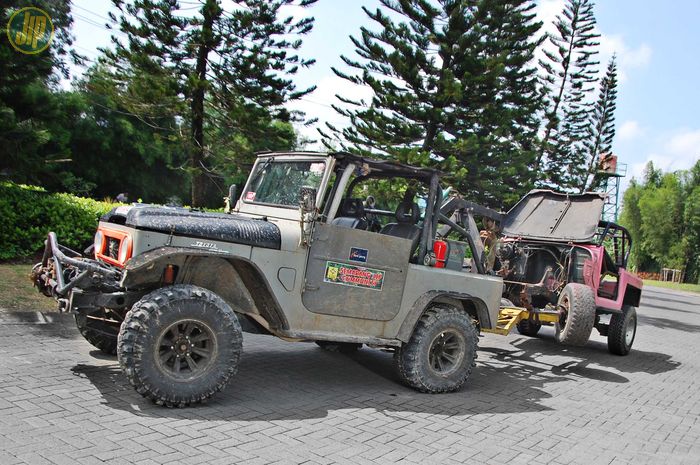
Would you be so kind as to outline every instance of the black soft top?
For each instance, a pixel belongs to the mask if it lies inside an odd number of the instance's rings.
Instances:
[[[379,159],[362,156],[345,152],[332,152],[328,153],[320,152],[266,152],[258,154],[258,157],[264,158],[278,156],[289,156],[332,157],[342,163],[352,163],[361,166],[365,165],[370,169],[373,174],[377,174],[394,175],[400,177],[421,179],[427,182],[435,175],[442,176],[441,172],[431,168],[413,166],[386,159]]]

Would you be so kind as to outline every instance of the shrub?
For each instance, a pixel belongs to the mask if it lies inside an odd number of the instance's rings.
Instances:
[[[46,236],[49,231],[55,231],[61,244],[80,251],[91,242],[100,216],[119,204],[98,201],[66,194],[50,194],[40,187],[21,185],[8,182],[0,182],[0,259],[4,260],[28,256],[37,253],[43,249]]]

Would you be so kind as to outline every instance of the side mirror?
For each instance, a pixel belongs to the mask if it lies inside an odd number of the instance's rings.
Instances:
[[[301,232],[300,245],[308,246],[311,242],[311,238],[314,221],[316,220],[316,202],[317,190],[312,187],[304,186],[300,188],[299,195],[299,204],[301,216],[300,222]]]
[[[228,196],[224,198],[225,205],[224,209],[225,213],[230,213],[232,208],[235,203],[237,199],[237,184],[231,184],[228,192]]]
[[[304,186],[300,188],[299,195],[299,202],[302,213],[310,213],[315,212],[316,208],[316,202],[317,190],[312,187]]]

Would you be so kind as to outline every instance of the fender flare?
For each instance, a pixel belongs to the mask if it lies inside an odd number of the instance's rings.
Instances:
[[[464,311],[479,321],[479,327],[491,328],[493,323],[491,321],[487,306],[482,300],[469,294],[442,290],[433,290],[425,293],[416,300],[409,311],[399,329],[397,338],[403,342],[408,342],[418,321],[426,309],[434,302],[442,302],[457,306],[458,303]]]
[[[218,294],[234,308],[243,313],[256,313],[262,316],[274,330],[286,330],[290,326],[277,300],[267,279],[256,264],[244,256],[183,247],[164,246],[144,253],[127,262],[120,285],[126,289],[134,289],[153,288],[156,282],[159,288],[166,264],[172,264],[182,267],[192,260],[214,260],[223,267],[223,261],[228,264],[221,269],[229,272],[231,277],[239,279],[238,286],[245,289],[250,298],[234,299],[225,299],[227,293],[215,286],[207,286],[196,280],[188,279],[186,271],[176,277],[175,283],[195,284],[206,288]],[[195,262],[194,267],[201,266]],[[213,269],[211,274],[217,274]],[[230,288],[234,287],[232,282]]]

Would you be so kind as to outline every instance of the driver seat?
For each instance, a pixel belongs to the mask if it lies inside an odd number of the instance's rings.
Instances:
[[[364,206],[361,199],[349,198],[345,198],[341,204],[339,211],[340,215],[332,220],[330,224],[337,226],[350,229],[357,229],[366,230],[367,226],[367,222],[365,216]]]
[[[418,221],[420,212],[418,205],[410,201],[402,201],[397,207],[395,215],[397,222],[387,224],[380,230],[380,234],[383,234],[408,239],[412,241],[411,252],[411,257],[417,247],[421,233],[421,228],[416,225]]]

